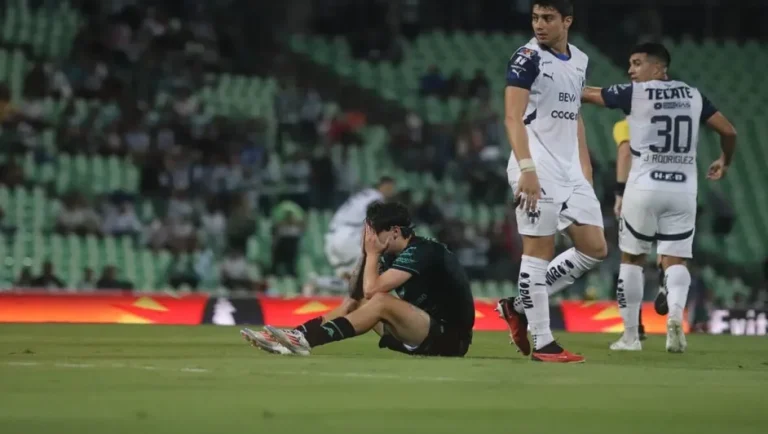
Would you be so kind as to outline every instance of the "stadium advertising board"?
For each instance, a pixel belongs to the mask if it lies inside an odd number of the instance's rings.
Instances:
[[[738,336],[763,336],[768,334],[768,311],[751,309],[747,310],[726,310],[714,310],[710,315],[708,327],[709,333],[714,334],[728,334]]]
[[[565,324],[565,329],[570,332],[597,333],[618,333],[623,332],[623,324],[618,307],[615,301],[562,301],[560,307]],[[652,302],[645,302],[642,306],[642,320],[646,333],[653,334],[666,334],[666,317],[656,314]],[[689,325],[686,320],[684,324],[684,331],[689,332]]]
[[[227,325],[259,325],[268,324],[280,327],[291,327],[328,312],[340,304],[342,299],[337,297],[287,298],[239,298],[217,297],[204,294],[195,294],[176,297],[169,295],[152,294],[140,295],[125,293],[80,293],[70,294],[13,292],[0,295],[0,323],[97,323],[191,325],[204,324]],[[495,311],[496,300],[480,299],[475,301],[476,331],[506,331],[506,326]],[[554,305],[551,309],[551,324],[553,329],[564,329],[562,311]]]

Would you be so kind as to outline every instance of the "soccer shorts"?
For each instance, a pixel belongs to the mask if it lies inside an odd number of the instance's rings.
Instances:
[[[337,276],[341,277],[345,274],[350,274],[354,271],[358,261],[362,255],[362,226],[342,226],[328,232],[325,236],[325,243],[324,250],[329,263],[334,269]]]
[[[695,228],[697,200],[695,194],[645,190],[638,190],[627,188],[623,199],[619,229],[619,247],[622,252],[637,255],[651,253],[654,241],[658,243],[657,248],[657,254],[685,258],[692,258],[692,251]]]
[[[421,356],[450,357],[464,357],[467,353],[472,340],[472,331],[462,330],[450,326],[430,316],[430,326],[428,334],[424,341],[417,347],[410,346],[400,341],[393,335],[388,333],[385,326],[385,332],[379,342],[379,347],[388,349],[410,355]]]
[[[591,185],[585,180],[566,186],[543,179],[539,179],[542,193],[536,212],[529,212],[518,207],[516,211],[516,218],[518,231],[521,235],[536,236],[544,236],[553,235],[557,232],[564,230],[572,224],[589,225],[603,228],[603,219],[600,204]],[[516,191],[520,173],[516,171],[508,171],[508,181],[513,190]]]

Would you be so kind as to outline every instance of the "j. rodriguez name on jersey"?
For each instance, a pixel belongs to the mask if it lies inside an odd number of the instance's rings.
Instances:
[[[685,192],[692,193],[697,192],[697,178],[696,159],[699,129],[698,124],[705,122],[718,111],[697,89],[683,82],[654,80],[647,82],[616,85],[603,89],[602,96],[607,107],[621,109],[626,113],[630,128],[630,149],[634,157],[628,181],[635,189]]]

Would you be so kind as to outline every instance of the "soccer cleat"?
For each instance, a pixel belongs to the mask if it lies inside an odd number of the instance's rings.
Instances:
[[[501,318],[505,320],[509,328],[512,341],[523,355],[527,356],[531,354],[531,349],[527,334],[528,321],[526,316],[517,312],[514,308],[514,298],[506,298],[499,301],[497,305],[496,310]]]
[[[668,314],[669,310],[667,299],[667,293],[666,289],[662,287],[659,291],[654,301],[654,308],[657,314],[664,316]]]
[[[534,350],[532,354],[532,361],[554,363],[581,363],[585,362],[585,357],[583,356],[571,353],[560,346],[557,342],[554,341],[538,350]]]
[[[667,328],[666,351],[672,353],[682,353],[686,350],[687,344],[682,325],[680,322],[673,320],[669,320],[667,324]]]
[[[240,332],[241,335],[250,345],[270,353],[283,355],[293,353],[288,349],[272,337],[272,335],[264,331],[257,332],[247,328],[243,328]]]
[[[306,356],[310,355],[311,347],[304,336],[304,334],[297,330],[285,330],[269,326],[265,326],[265,330],[276,340],[285,347],[289,349],[293,353],[299,355]]]
[[[642,345],[639,339],[631,340],[633,341],[626,340],[623,335],[620,339],[610,345],[610,350],[617,351],[642,351]]]

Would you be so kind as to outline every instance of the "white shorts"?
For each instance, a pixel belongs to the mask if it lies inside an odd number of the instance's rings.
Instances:
[[[336,276],[341,277],[345,274],[350,274],[354,271],[358,261],[362,256],[362,227],[350,226],[342,226],[338,228],[330,231],[325,236],[325,255],[330,264],[334,268]]]
[[[619,229],[619,246],[622,252],[637,255],[651,253],[653,242],[658,242],[657,249],[657,254],[685,258],[692,258],[692,250],[695,226],[697,202],[695,194],[642,190],[633,190],[627,189],[623,199]]]
[[[518,231],[521,235],[536,236],[548,236],[564,230],[574,223],[581,225],[589,225],[603,228],[603,219],[600,204],[596,197],[593,187],[585,180],[566,186],[539,178],[542,191],[537,213],[530,213],[517,207],[516,216]],[[508,182],[515,192],[519,178],[519,171],[508,171]]]

